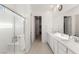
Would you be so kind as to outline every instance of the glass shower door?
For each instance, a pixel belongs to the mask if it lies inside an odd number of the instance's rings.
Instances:
[[[13,53],[14,53],[14,49],[12,47],[12,51],[11,48],[12,46],[11,45],[14,34],[14,29],[13,16],[12,14],[8,13],[5,12],[5,8],[2,6],[0,6],[0,54]]]
[[[0,5],[0,54],[16,54],[21,53],[19,54],[24,53],[25,53],[25,47],[26,49],[25,44],[25,35],[24,37],[25,33],[24,30],[25,32],[24,27],[24,18],[23,18],[16,14],[4,7]]]
[[[15,46],[14,44],[15,48],[15,54],[21,53],[25,53],[25,41],[24,37],[25,39],[24,34],[24,19],[21,17],[16,15],[15,18],[15,24],[14,22],[15,26]]]

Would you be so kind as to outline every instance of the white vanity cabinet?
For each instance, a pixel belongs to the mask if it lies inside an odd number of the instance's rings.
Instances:
[[[49,36],[49,45],[54,53],[55,54],[66,54],[67,52],[67,48],[62,44],[58,41],[56,40],[57,39],[51,36]]]
[[[48,35],[48,43],[50,47],[52,50],[52,52],[54,48],[53,45],[54,47],[53,43],[54,45],[52,36]]]
[[[49,40],[47,40],[49,47],[51,45],[50,42],[50,38],[51,36],[49,34],[47,39]]]
[[[48,37],[49,35],[48,39],[48,43],[55,55],[56,54],[79,54],[79,44],[78,44],[72,40],[64,40],[64,38],[58,36],[51,33],[49,33]]]
[[[57,39],[56,41],[54,37],[53,40],[53,50],[56,55],[58,52],[58,44]]]
[[[54,37],[53,37],[50,35],[48,35],[48,43],[52,51],[57,54],[57,42]]]

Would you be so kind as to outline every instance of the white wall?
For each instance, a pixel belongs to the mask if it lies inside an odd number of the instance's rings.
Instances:
[[[63,18],[60,14],[59,16],[53,16],[52,23],[53,23],[52,26],[52,30],[53,34],[55,32],[61,32],[62,34],[63,30]]]
[[[53,25],[52,20],[53,20],[52,17],[52,12],[50,11],[46,11],[48,12],[43,13],[42,20],[42,40],[43,42],[47,42],[47,32],[52,32],[52,23]]]

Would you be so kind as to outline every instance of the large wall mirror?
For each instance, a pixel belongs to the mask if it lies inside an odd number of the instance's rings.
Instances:
[[[79,15],[75,15],[73,16],[64,16],[64,34],[73,35],[77,37],[79,37]]]
[[[64,34],[72,35],[72,17],[70,16],[64,16]]]

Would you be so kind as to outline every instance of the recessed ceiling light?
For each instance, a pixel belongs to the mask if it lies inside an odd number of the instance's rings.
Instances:
[[[60,12],[62,10],[63,6],[64,5],[59,4],[61,5],[57,5],[57,8]]]

